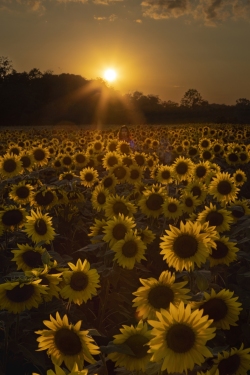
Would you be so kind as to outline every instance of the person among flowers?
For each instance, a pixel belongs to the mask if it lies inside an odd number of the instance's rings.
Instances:
[[[130,147],[133,149],[135,148],[135,144],[133,140],[132,141],[131,137],[128,127],[125,125],[123,125],[120,129],[118,135],[118,137],[120,141],[124,141],[128,143],[129,143]]]

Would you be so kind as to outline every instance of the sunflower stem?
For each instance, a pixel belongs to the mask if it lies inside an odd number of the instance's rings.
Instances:
[[[103,364],[104,370],[103,375],[108,375],[108,369],[107,368],[105,359],[102,353],[99,354],[101,355],[99,355]]]

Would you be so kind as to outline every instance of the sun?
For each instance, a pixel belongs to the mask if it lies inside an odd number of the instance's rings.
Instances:
[[[105,69],[104,76],[105,80],[109,81],[107,82],[112,82],[117,78],[117,74],[115,70],[110,68],[106,70]]]

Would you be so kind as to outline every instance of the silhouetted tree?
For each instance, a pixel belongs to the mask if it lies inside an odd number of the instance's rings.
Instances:
[[[249,100],[245,98],[240,98],[236,100],[236,106],[239,107],[250,108],[250,100]]]
[[[43,76],[42,72],[38,69],[37,68],[33,68],[28,74],[29,74],[29,78],[32,79],[42,78]]]
[[[13,67],[12,62],[8,57],[0,56],[0,80],[3,79],[12,71]]]
[[[181,105],[185,107],[193,108],[196,106],[200,106],[207,105],[208,103],[207,101],[203,100],[203,99],[200,93],[195,89],[189,89],[184,95],[184,96],[181,100]]]

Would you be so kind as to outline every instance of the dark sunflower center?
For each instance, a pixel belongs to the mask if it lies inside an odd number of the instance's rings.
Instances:
[[[172,202],[170,203],[169,203],[168,207],[167,207],[169,212],[174,213],[178,210],[178,206],[174,203]]]
[[[243,178],[242,174],[236,174],[235,179],[237,182],[241,182],[243,179]]]
[[[185,199],[185,205],[188,207],[193,207],[193,200],[189,197]]]
[[[64,180],[68,180],[69,181],[73,180],[74,176],[74,175],[70,173],[66,173],[63,177]]]
[[[75,157],[76,162],[80,164],[85,162],[86,161],[86,157],[82,154],[77,154]]]
[[[89,172],[87,172],[84,177],[87,182],[91,182],[94,178],[94,177],[93,173]]]
[[[209,142],[207,140],[203,140],[201,143],[201,145],[203,148],[207,148],[209,146]]]
[[[242,161],[246,161],[247,159],[247,155],[245,153],[241,153],[240,156],[240,160]]]
[[[99,192],[101,193],[98,193],[97,198],[97,202],[102,205],[105,204],[106,200],[106,196],[103,192]]]
[[[191,191],[193,195],[198,197],[199,198],[200,197],[202,192],[199,186],[194,186],[191,190]]]
[[[183,162],[179,162],[177,166],[176,167],[176,172],[181,175],[182,175],[186,174],[188,170],[188,166],[187,163]]]
[[[41,191],[36,194],[34,200],[35,198],[36,203],[40,206],[46,206],[53,202],[54,198],[54,194],[50,191],[46,191],[45,193]]]
[[[103,145],[99,142],[96,142],[94,145],[95,150],[101,150],[102,146]]]
[[[137,358],[142,358],[146,356],[149,348],[149,346],[145,344],[147,344],[149,340],[144,336],[140,334],[135,334],[131,336],[125,341],[125,344],[129,346],[129,347]]]
[[[209,319],[213,319],[216,322],[222,319],[227,315],[228,309],[227,305],[226,304],[222,299],[218,298],[211,298],[211,299],[203,303],[199,308],[200,310],[202,309],[204,310],[203,315],[208,315],[209,317]]]
[[[190,148],[188,153],[189,153],[190,156],[195,156],[197,152],[197,149],[195,148]]]
[[[67,328],[62,328],[57,331],[56,331],[54,336],[55,344],[56,348],[63,354],[69,356],[73,356],[79,354],[82,350],[82,344],[78,334],[71,330]]]
[[[198,178],[201,178],[205,176],[206,175],[206,171],[207,171],[205,167],[203,166],[198,166],[196,169],[196,174]]]
[[[111,143],[108,147],[109,151],[115,151],[116,147],[116,144],[115,143]]]
[[[161,308],[165,309],[169,308],[170,303],[174,301],[174,293],[170,287],[166,285],[157,285],[152,288],[149,292],[147,297],[149,302],[155,309],[159,309]]]
[[[138,249],[137,244],[132,240],[128,241],[122,246],[122,253],[125,257],[130,258],[134,257],[137,253]]]
[[[3,216],[2,217],[2,223],[7,226],[12,226],[20,224],[22,222],[23,218],[22,212],[18,209],[14,209],[4,212]]]
[[[21,186],[16,189],[16,193],[17,197],[21,199],[25,199],[29,196],[30,192],[29,188],[25,186]]]
[[[34,228],[35,230],[38,234],[43,236],[44,235],[47,233],[47,225],[45,221],[43,220],[45,219],[38,219],[35,223]]]
[[[16,160],[10,159],[6,160],[5,160],[3,164],[3,170],[9,173],[14,172],[16,169],[17,165],[15,161]]]
[[[240,361],[240,356],[237,354],[233,354],[235,355],[230,356],[227,358],[221,360],[218,366],[219,374],[220,375],[232,375],[236,373],[239,368],[241,360]]]
[[[25,264],[31,268],[38,268],[41,264],[42,266],[41,255],[39,252],[31,250],[28,250],[22,254],[22,258]]]
[[[223,215],[219,212],[215,211],[212,211],[208,213],[205,220],[209,222],[209,226],[219,226],[223,223],[224,219]]]
[[[34,149],[33,155],[36,161],[41,161],[45,159],[46,155],[44,151],[45,150],[40,149],[36,149],[35,151]]]
[[[134,169],[135,170],[131,170],[130,173],[130,178],[134,180],[138,179],[140,175],[140,174],[138,170]]]
[[[71,157],[67,156],[65,156],[62,160],[63,164],[67,166],[71,165],[72,161]]]
[[[170,171],[166,170],[161,173],[162,178],[166,180],[170,178],[171,176]]]
[[[146,202],[145,202],[148,209],[150,210],[155,211],[159,210],[164,202],[164,200],[162,196],[156,193],[152,193],[147,199]]]
[[[238,208],[240,209],[233,209],[232,211],[232,215],[236,218],[238,219],[239,218],[243,217],[245,214],[244,208],[242,207]]]
[[[19,155],[20,151],[19,148],[14,147],[12,148],[11,148],[9,152],[15,154],[15,155]]]
[[[6,290],[6,295],[7,297],[11,302],[18,303],[24,302],[29,300],[34,294],[34,286],[31,284],[24,284],[21,288],[19,285],[15,286],[12,290]]]
[[[183,234],[175,239],[173,246],[174,251],[178,257],[179,256],[181,258],[187,258],[191,257],[196,254],[196,253],[198,249],[198,244],[197,240],[193,237],[187,234]]]
[[[187,352],[192,349],[196,339],[195,334],[192,329],[192,328],[182,323],[178,323],[171,326],[168,331],[166,335],[166,339],[168,347],[172,350],[177,353],[183,353]]]
[[[204,154],[202,154],[204,159],[206,160],[210,160],[212,157],[212,155],[210,151],[207,150],[202,153]]]
[[[230,153],[228,156],[228,160],[231,162],[237,162],[238,160],[238,155],[234,153]]]
[[[43,275],[39,275],[39,279],[41,279],[40,285],[45,285],[49,286],[50,283],[49,282],[48,278]]]
[[[120,166],[116,168],[115,168],[113,172],[117,179],[120,180],[122,179],[126,176],[126,172],[127,173],[125,168],[121,166]]]
[[[58,159],[57,161],[55,161],[54,165],[56,168],[60,168],[61,167],[61,163]]]
[[[227,245],[222,242],[217,240],[215,242],[217,246],[217,248],[212,248],[212,252],[211,257],[215,259],[219,259],[223,258],[227,255],[229,250],[228,249]]]
[[[112,156],[108,158],[107,163],[108,165],[112,167],[113,166],[116,164],[118,164],[118,159],[114,156]]]
[[[70,282],[70,286],[73,290],[77,291],[81,291],[85,289],[88,285],[89,280],[87,275],[84,273],[80,271],[76,272],[74,272],[71,278]]]
[[[113,206],[113,213],[114,211],[115,215],[119,215],[119,213],[125,215],[123,216],[128,216],[129,212],[129,211],[126,205],[122,202],[115,202]]]
[[[148,165],[150,168],[154,165],[154,161],[151,159],[147,161]]]
[[[26,156],[22,156],[20,159],[20,161],[21,161],[24,168],[28,168],[31,164],[31,160],[30,157]]]
[[[215,145],[214,148],[213,148],[215,153],[216,153],[220,152],[221,148],[220,145]]]
[[[105,188],[110,188],[108,187],[112,186],[113,182],[113,179],[111,177],[107,177],[103,182],[103,184]]]
[[[229,195],[227,194],[231,193],[232,189],[231,183],[228,181],[220,181],[217,186],[217,190],[220,194],[225,195]]]
[[[143,166],[145,161],[144,157],[141,155],[136,155],[135,158],[136,163],[140,166]]]
[[[127,229],[125,225],[121,223],[119,223],[115,225],[112,231],[112,234],[115,239],[118,240],[124,239],[126,232],[127,234]]]

